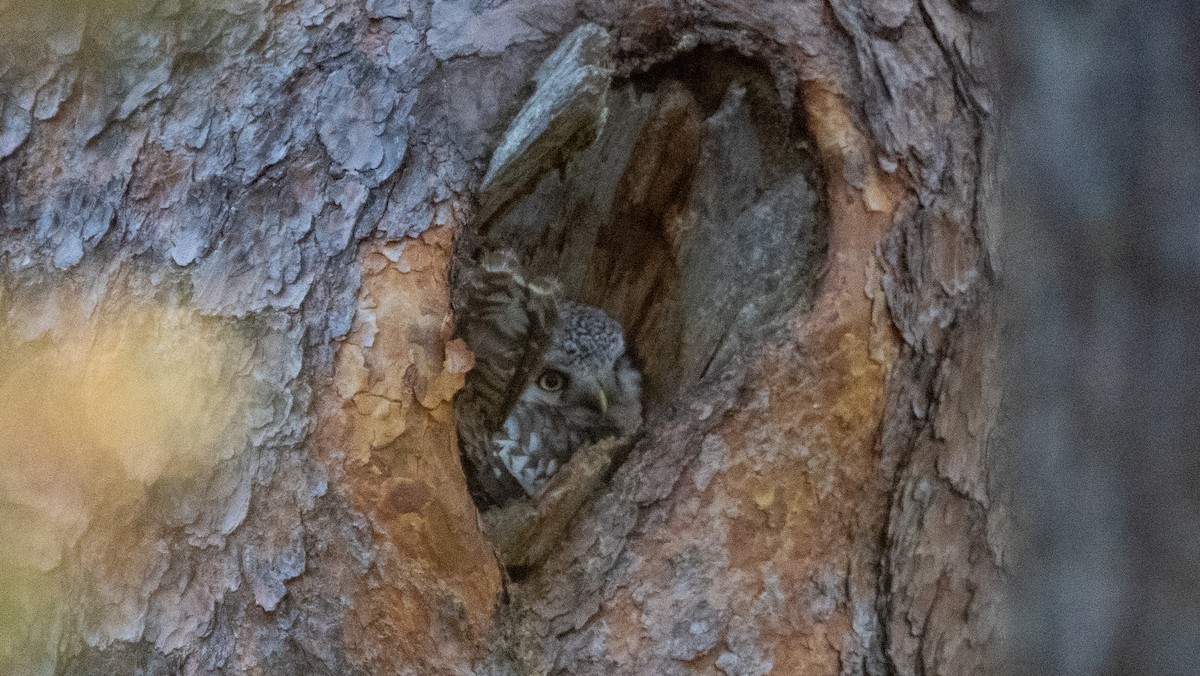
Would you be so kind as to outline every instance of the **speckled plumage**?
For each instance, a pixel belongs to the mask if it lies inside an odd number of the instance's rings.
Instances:
[[[471,491],[485,504],[502,504],[514,498],[538,494],[543,485],[580,447],[606,437],[631,435],[641,424],[640,375],[627,354],[621,325],[599,309],[561,299],[558,285],[550,279],[528,279],[510,254],[494,253],[462,273],[456,305],[460,334],[476,356],[476,367],[468,374],[466,386],[456,400],[462,453]]]

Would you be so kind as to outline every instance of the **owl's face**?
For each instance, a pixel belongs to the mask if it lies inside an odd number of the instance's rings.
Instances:
[[[540,369],[525,389],[521,398],[524,403],[560,409],[575,409],[598,417],[607,415],[610,401],[619,396],[616,369],[617,365],[615,357],[610,363],[582,363],[569,359],[564,355],[551,353],[546,355]]]
[[[597,308],[565,302],[538,367],[520,395],[521,404],[550,413],[552,418],[585,428],[624,428],[629,425],[619,418],[631,416],[628,410],[639,397],[640,377],[625,354],[625,344],[621,326]]]

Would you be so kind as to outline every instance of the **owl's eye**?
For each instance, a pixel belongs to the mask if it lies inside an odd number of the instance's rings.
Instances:
[[[566,376],[558,371],[552,370],[545,370],[539,377],[537,383],[540,388],[549,392],[557,392],[563,389],[566,383]]]

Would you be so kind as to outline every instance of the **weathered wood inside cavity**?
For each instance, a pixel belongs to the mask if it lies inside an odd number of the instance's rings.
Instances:
[[[535,188],[493,219],[481,219],[473,243],[485,249],[513,249],[538,273],[562,279],[566,295],[602,307],[624,324],[645,369],[648,409],[663,403],[679,388],[717,370],[750,339],[764,334],[772,321],[811,293],[823,241],[822,208],[817,190],[820,182],[803,129],[794,124],[767,74],[732,54],[704,50],[614,85],[600,116],[606,121],[594,143],[583,149],[561,148],[557,170],[544,170],[545,146],[517,154],[507,137],[502,146],[506,163],[542,170]],[[492,194],[498,186],[485,187],[484,203],[507,200]],[[522,175],[534,169],[505,169]],[[501,171],[494,160],[489,173]]]
[[[544,171],[563,161],[574,149],[591,143],[604,125],[607,95],[612,75],[608,33],[594,24],[586,24],[569,35],[533,76],[538,88],[510,125],[501,144],[494,153],[482,182],[479,217],[486,220],[517,197]]]

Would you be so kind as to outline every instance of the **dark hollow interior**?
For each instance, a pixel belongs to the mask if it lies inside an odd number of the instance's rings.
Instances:
[[[803,123],[783,104],[768,70],[739,56],[715,50],[701,50],[611,84],[605,123],[593,143],[565,155],[556,169],[545,172],[527,194],[501,198],[507,205],[463,239],[472,259],[484,250],[514,250],[532,273],[558,277],[568,298],[599,306],[622,323],[645,374],[645,407],[650,415],[679,391],[719,372],[744,343],[767,333],[783,316],[809,303],[825,249],[823,182]]]

